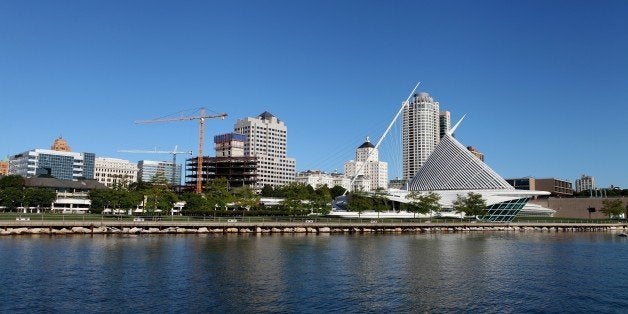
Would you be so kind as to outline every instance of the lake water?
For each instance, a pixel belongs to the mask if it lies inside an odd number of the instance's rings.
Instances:
[[[0,312],[196,312],[228,312],[232,313],[273,312],[319,313],[324,312],[531,312],[628,312],[628,240],[609,233],[493,233],[386,235],[153,235],[129,236],[110,235],[86,236],[0,236]]]

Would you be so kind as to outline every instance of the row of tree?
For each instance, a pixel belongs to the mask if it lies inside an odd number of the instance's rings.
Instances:
[[[28,208],[30,211],[33,208],[48,208],[56,199],[56,195],[55,190],[43,188],[26,188],[24,178],[16,175],[6,176],[0,177],[0,206],[4,207],[8,211],[17,211],[18,208]]]
[[[204,185],[201,193],[194,193],[190,192],[176,193],[172,192],[166,183],[157,176],[152,182],[139,182],[131,185],[127,188],[120,186],[109,189],[91,191],[90,195],[92,212],[100,213],[106,208],[118,211],[126,212],[134,209],[144,201],[145,212],[149,214],[166,213],[177,201],[185,201],[185,205],[182,210],[185,215],[206,215],[221,216],[244,215],[244,211],[249,215],[304,215],[312,213],[327,214],[331,208],[332,195],[345,193],[341,187],[329,188],[325,185],[315,189],[308,185],[293,183],[281,187],[273,188],[269,186],[264,187],[260,196],[250,187],[243,187],[231,188],[226,178],[217,178]],[[261,196],[283,198],[278,206],[264,206],[261,201]]]
[[[358,192],[348,194],[347,210],[361,213],[365,211],[375,211],[379,213],[384,211],[393,210],[393,203],[387,200],[381,192],[370,195]],[[443,209],[440,203],[441,196],[434,192],[422,193],[414,191],[408,194],[407,198],[411,200],[409,203],[401,203],[399,210],[403,210],[417,214],[439,213]],[[482,216],[486,214],[486,202],[480,194],[470,192],[466,195],[458,195],[457,199],[453,202],[453,210],[456,212],[462,212],[469,216]]]

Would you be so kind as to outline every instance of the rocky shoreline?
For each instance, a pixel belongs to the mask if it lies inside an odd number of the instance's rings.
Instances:
[[[286,234],[299,233],[303,234],[356,233],[444,233],[490,231],[509,232],[579,232],[602,231],[614,231],[623,232],[627,230],[626,226],[537,226],[489,226],[467,227],[454,226],[448,227],[441,226],[429,227],[369,227],[336,228],[332,227],[235,227],[231,226],[225,227],[141,227],[137,226],[131,227],[123,227],[101,226],[85,227],[77,226],[56,228],[52,227],[39,228],[35,227],[24,227],[0,228],[0,235],[36,235],[40,234],[47,235],[86,234]]]

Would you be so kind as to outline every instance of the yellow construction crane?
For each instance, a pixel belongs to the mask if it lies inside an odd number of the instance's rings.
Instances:
[[[205,115],[205,108],[200,108],[200,114],[195,116],[185,116],[169,118],[163,118],[147,120],[143,120],[135,121],[136,124],[158,123],[163,122],[188,121],[195,120],[199,120],[200,124],[199,137],[199,147],[197,161],[196,181],[196,185],[195,189],[196,193],[202,193],[202,173],[203,151],[204,136],[205,128],[204,124],[206,119],[210,119],[217,118],[225,119],[228,115],[225,113],[214,115]]]
[[[173,164],[172,177],[171,181],[173,186],[180,185],[180,182],[176,182],[176,169],[177,165],[176,160],[176,154],[185,154],[192,155],[193,151],[178,151],[178,146],[175,145],[174,150],[170,151],[160,150],[155,149],[153,150],[119,150],[116,152],[129,153],[137,153],[160,154],[172,154],[172,162]]]

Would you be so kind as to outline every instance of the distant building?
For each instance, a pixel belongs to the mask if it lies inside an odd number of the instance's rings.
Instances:
[[[388,187],[388,163],[379,161],[378,152],[374,145],[370,142],[368,136],[365,142],[356,149],[356,160],[351,160],[345,163],[345,173],[348,178],[361,177],[354,182],[353,190],[357,190],[372,191],[380,188],[385,189]],[[360,186],[355,184],[355,182],[359,182],[365,183]]]
[[[482,153],[472,146],[467,146],[467,148],[471,153],[482,161],[484,162],[484,154]]]
[[[396,179],[391,179],[388,184],[388,188],[391,189],[405,189],[407,184],[408,183],[404,180],[399,178],[394,178]]]
[[[104,189],[106,186],[92,179],[65,180],[48,177],[31,177],[25,179],[25,187],[50,188],[55,190],[57,197],[50,207],[51,211],[55,212],[76,213],[86,213],[91,208],[91,202],[89,198],[89,191],[96,189]]]
[[[580,179],[576,179],[575,184],[575,190],[576,192],[580,192],[588,190],[593,190],[596,188],[595,181],[594,177],[587,175],[583,174]]]
[[[265,185],[276,186],[281,186],[295,181],[295,176],[296,162],[294,158],[287,157],[287,128],[284,122],[280,120],[268,112],[264,112],[256,117],[251,117],[237,120],[234,129],[235,133],[242,134],[245,136],[244,149],[244,157],[255,157],[257,160],[257,175],[256,188],[261,190]]]
[[[9,160],[7,159],[0,161],[0,175],[8,175],[9,173]]]
[[[258,170],[258,157],[244,156],[244,145],[246,137],[242,134],[234,133],[228,133],[215,136],[214,139],[216,157],[203,157],[201,178],[203,186],[212,180],[221,177],[227,179],[230,187],[256,187]],[[186,164],[188,174],[186,184],[189,186],[195,186],[197,178],[196,172],[197,170],[198,158],[189,158]]]
[[[152,182],[157,178],[155,177],[163,176],[168,184],[174,186],[180,185],[182,168],[181,165],[176,165],[169,161],[160,161],[142,160],[138,162],[138,181],[148,182]]]
[[[529,178],[524,178],[506,179],[506,181],[516,189],[522,190],[539,191],[543,191],[550,192],[552,196],[560,197],[564,197],[573,196],[573,192],[572,183],[568,181],[554,178],[549,178],[539,179]]]
[[[521,190],[528,190],[532,191],[536,190],[535,179],[530,177],[525,178],[505,179],[507,183],[508,183],[516,189]]]
[[[435,101],[428,93],[421,93],[413,95],[409,102],[403,109],[402,135],[403,179],[409,182],[415,175],[434,150],[439,141],[441,135],[440,126],[439,103]]]
[[[540,191],[546,191],[550,192],[552,196],[564,197],[567,196],[573,196],[573,186],[571,182],[565,180],[553,178],[547,178],[543,179],[536,179],[536,189]]]
[[[61,137],[60,137],[56,139],[55,140],[51,146],[51,150],[65,152],[71,152],[71,149],[66,140]]]
[[[328,173],[316,170],[309,170],[297,173],[296,182],[312,186],[314,188],[325,185],[331,188],[335,186],[340,186],[348,190],[350,186],[351,179],[346,177],[341,173],[334,172],[332,173]]]
[[[439,130],[440,138],[442,138],[451,128],[451,115],[449,111],[440,111],[439,116]]]
[[[138,165],[127,160],[120,159],[116,158],[96,157],[95,162],[95,179],[101,183],[108,187],[122,186],[127,187],[132,183],[137,182],[138,174]]]
[[[297,173],[296,178],[296,182],[299,183],[312,186],[314,188],[325,185],[329,187],[334,187],[334,178],[329,174],[321,171],[315,170],[308,170],[301,172]]]
[[[350,190],[351,184],[351,179],[341,173],[333,172],[331,174],[333,181],[333,186],[339,186],[345,189],[346,190]]]
[[[20,175],[24,177],[45,176],[50,176],[59,179],[67,180],[90,179],[94,179],[95,159],[95,153],[83,153],[71,152],[69,147],[64,139],[59,138],[54,141],[51,150],[45,149],[34,149],[15,155],[9,157],[9,174]]]

